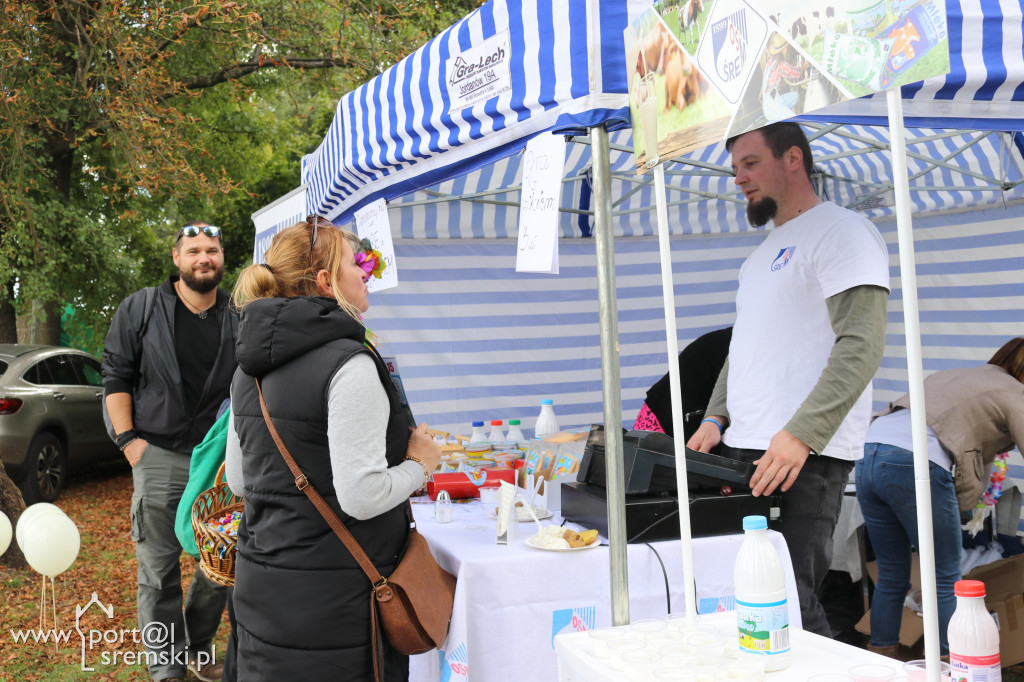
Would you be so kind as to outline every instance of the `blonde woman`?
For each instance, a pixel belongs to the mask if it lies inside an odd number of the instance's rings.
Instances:
[[[233,603],[237,623],[239,680],[373,680],[369,581],[358,564],[296,484],[263,419],[254,378],[259,378],[270,415],[284,442],[307,477],[355,537],[382,575],[389,575],[405,551],[409,530],[408,499],[440,461],[440,451],[422,425],[414,429],[402,408],[383,362],[369,341],[360,317],[368,308],[366,255],[359,257],[360,240],[315,215],[277,234],[266,254],[266,265],[253,265],[242,271],[233,295],[241,315],[236,352],[240,363],[232,385],[233,427],[228,435],[227,484],[245,499],[245,513],[239,531]],[[383,680],[406,680],[409,661],[384,642]]]

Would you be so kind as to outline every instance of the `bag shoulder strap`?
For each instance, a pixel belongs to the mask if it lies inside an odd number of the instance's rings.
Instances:
[[[270,417],[258,378],[254,379],[258,390],[261,410],[270,433],[283,458],[295,478],[295,484],[310,500],[335,533],[342,541],[367,575],[376,590],[387,582],[380,574],[358,542],[312,484],[308,480],[284,444]]]

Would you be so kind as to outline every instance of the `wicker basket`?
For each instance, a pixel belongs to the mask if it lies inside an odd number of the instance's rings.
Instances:
[[[234,585],[234,575],[236,548],[236,538],[206,525],[207,522],[230,512],[244,510],[244,500],[233,494],[223,479],[225,467],[222,463],[216,475],[213,487],[199,494],[191,509],[191,521],[200,557],[200,569],[209,579],[218,584],[230,587]],[[206,543],[212,544],[212,550],[203,550]]]

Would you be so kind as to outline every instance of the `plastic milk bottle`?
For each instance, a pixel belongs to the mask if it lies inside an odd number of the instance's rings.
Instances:
[[[790,656],[788,608],[785,575],[781,559],[767,537],[767,519],[763,516],[747,516],[742,520],[745,537],[734,566],[734,580],[738,634],[741,655],[758,656],[768,672],[784,669],[788,664]]]
[[[948,625],[947,633],[952,679],[968,682],[997,682],[1001,681],[1000,648],[998,628],[983,602],[986,593],[984,583],[976,580],[962,580],[955,583],[954,589],[957,600],[957,605]]]
[[[538,417],[535,428],[535,437],[539,438],[556,433],[560,431],[557,419],[554,413],[553,406],[553,400],[544,398],[541,402],[541,411]]]

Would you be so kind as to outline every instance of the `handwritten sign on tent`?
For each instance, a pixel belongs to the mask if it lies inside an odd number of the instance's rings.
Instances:
[[[356,232],[360,239],[368,239],[373,249],[379,252],[386,267],[380,279],[371,277],[367,284],[369,292],[379,291],[398,286],[398,274],[390,224],[386,203],[384,199],[378,199],[355,213]]]
[[[658,0],[625,30],[626,65],[630,75],[629,95],[637,166],[641,172],[661,161],[714,142],[854,98],[949,72],[949,51],[944,0],[858,0],[845,3],[823,3],[818,0]]]
[[[559,274],[557,237],[558,215],[566,144],[563,135],[548,134],[535,137],[527,143],[524,159],[520,205],[516,271],[527,272]]]

